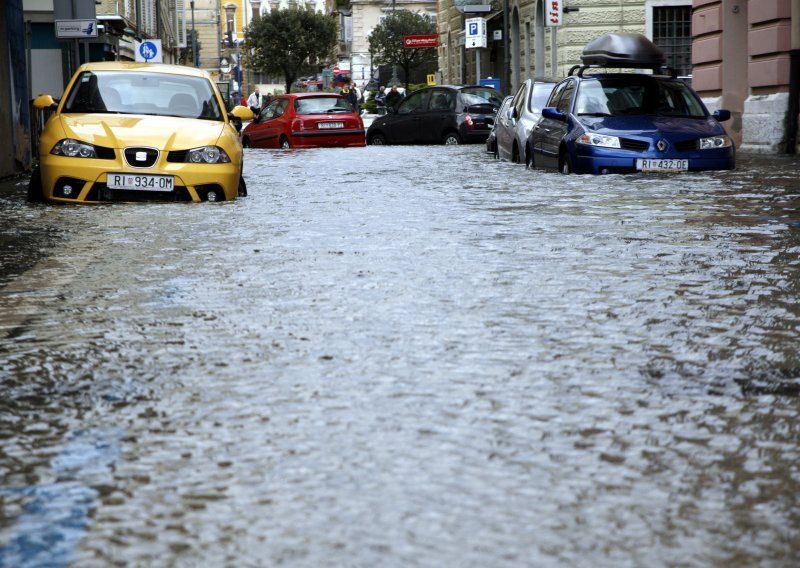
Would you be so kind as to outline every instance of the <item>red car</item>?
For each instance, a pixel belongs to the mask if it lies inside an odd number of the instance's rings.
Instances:
[[[343,96],[336,94],[319,92],[321,93],[294,93],[277,96],[242,130],[242,142],[244,147],[261,148],[281,148],[336,147],[365,146],[365,132],[363,122],[360,116]]]

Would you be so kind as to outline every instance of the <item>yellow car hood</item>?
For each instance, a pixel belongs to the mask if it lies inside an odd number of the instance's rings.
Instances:
[[[164,150],[182,150],[216,144],[225,126],[225,122],[157,116],[98,114],[94,115],[60,115],[65,137],[96,145],[119,149],[131,146],[144,146]]]

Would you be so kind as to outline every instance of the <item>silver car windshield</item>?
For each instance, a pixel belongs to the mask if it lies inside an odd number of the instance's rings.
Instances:
[[[81,74],[66,95],[66,100],[62,112],[67,113],[103,113],[185,117],[217,121],[224,121],[223,114],[211,84],[207,79],[200,77],[159,73],[119,71],[88,71]]]
[[[695,94],[683,82],[642,75],[631,75],[624,77],[606,77],[581,81],[575,102],[574,111],[578,116],[616,116],[649,115],[691,118],[705,118],[706,111]]]

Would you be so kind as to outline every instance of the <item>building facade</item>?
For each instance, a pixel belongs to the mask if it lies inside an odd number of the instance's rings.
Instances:
[[[751,0],[747,1],[715,0],[694,0],[692,24],[694,39],[693,57],[693,86],[712,107],[726,108],[732,111],[734,118],[728,127],[741,150],[759,153],[797,153],[798,110],[800,90],[800,0]]]
[[[340,60],[344,58],[349,60],[353,78],[357,84],[363,85],[378,72],[369,52],[369,37],[373,29],[387,16],[396,10],[404,10],[430,16],[435,22],[438,16],[436,0],[351,0],[350,4],[352,16],[351,34],[342,38],[345,43],[346,51],[340,46]]]
[[[692,0],[560,0],[561,23],[551,27],[549,10],[554,3],[549,0],[473,0],[479,5],[488,7],[488,12],[481,12],[468,0],[442,0],[439,12],[439,61],[443,81],[454,83],[476,82],[478,66],[481,71],[481,78],[493,77],[503,79],[503,91],[511,93],[528,77],[563,77],[573,65],[580,62],[580,55],[586,43],[607,32],[632,32],[645,34],[664,50],[668,57],[668,63],[682,75],[691,73],[691,20]],[[466,17],[485,17],[487,22],[487,48],[465,49],[465,21]]]

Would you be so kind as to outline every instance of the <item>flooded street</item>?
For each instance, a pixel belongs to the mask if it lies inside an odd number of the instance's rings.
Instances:
[[[27,204],[24,185],[0,192],[0,566],[350,566],[369,567],[666,566],[796,566],[800,560],[800,193],[798,159],[740,157],[736,172],[592,177],[536,172],[490,158],[482,146],[380,147],[291,151],[247,150],[245,171],[250,197],[221,204],[121,204],[77,207]]]

